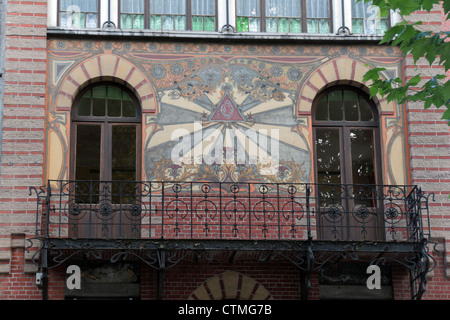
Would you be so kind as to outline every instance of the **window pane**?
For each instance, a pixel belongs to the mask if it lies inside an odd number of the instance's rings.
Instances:
[[[91,90],[89,90],[89,91],[85,93],[81,99],[79,101],[77,107],[77,115],[82,116],[90,116],[91,114]]]
[[[319,33],[330,33],[330,31],[329,20],[325,19],[320,19],[319,22]]]
[[[321,121],[328,120],[328,111],[327,96],[324,96],[318,103],[315,110],[315,120]]]
[[[317,20],[313,19],[307,19],[307,32],[310,33],[318,33],[318,27]]]
[[[130,96],[125,92],[123,92],[123,97],[122,106],[123,110],[122,111],[122,116],[125,117],[136,117],[136,109],[134,104]]]
[[[352,31],[353,33],[357,33],[361,34],[364,33],[363,22],[363,20],[361,19],[352,19]]]
[[[163,29],[166,30],[173,30],[174,28],[174,18],[171,16],[164,15],[163,17],[162,15],[162,21]]]
[[[266,20],[266,31],[269,32],[277,32],[277,19],[270,18]]]
[[[111,166],[112,172],[112,180],[118,180],[135,181],[136,179],[136,126],[113,125],[112,128],[112,143],[111,141],[112,149]]]
[[[249,32],[256,32],[260,31],[259,23],[260,19],[258,18],[250,18],[249,21]]]
[[[359,120],[358,109],[358,98],[357,94],[353,91],[344,90],[343,93],[345,118],[346,121],[357,121]]]
[[[99,180],[100,178],[101,133],[101,125],[77,125],[76,150],[76,157],[75,180]]]
[[[204,20],[204,31],[215,31],[216,28],[215,23],[215,17],[205,17]]]
[[[369,104],[364,98],[360,97],[359,104],[360,111],[361,117],[360,121],[372,121],[374,120],[372,110]]]
[[[342,90],[336,90],[338,91],[333,91],[328,94],[329,112],[329,120],[334,121],[342,121],[343,119],[342,95]]]
[[[86,13],[86,27],[89,28],[97,28],[97,14],[92,13],[88,13],[87,15]]]
[[[278,21],[278,32],[287,33],[289,32],[289,19],[285,18],[280,18]]]
[[[144,15],[133,15],[133,28],[136,29],[144,29]]]
[[[293,33],[300,33],[302,32],[301,27],[301,19],[291,19],[291,23],[290,32]]]
[[[150,29],[157,30],[163,29],[162,28],[161,19],[161,16],[153,15],[150,18]]]
[[[186,30],[186,17],[184,16],[175,16],[175,30]]]
[[[318,183],[327,183],[341,184],[341,162],[340,139],[340,131],[337,129],[320,129],[316,128],[316,141],[317,165]]]
[[[121,28],[126,29],[131,29],[133,24],[132,15],[124,14],[122,14],[121,17]]]
[[[248,18],[246,17],[238,17],[237,20],[237,30],[240,32],[248,32],[249,30],[248,22]]]
[[[106,86],[98,86],[93,88],[92,93],[93,91],[93,116],[105,116],[106,102]]]
[[[358,129],[350,130],[351,153],[352,159],[352,175],[354,184],[376,184],[375,178],[374,161],[373,132],[372,130]]]

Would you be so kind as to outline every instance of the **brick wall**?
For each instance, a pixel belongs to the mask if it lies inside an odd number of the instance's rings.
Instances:
[[[441,119],[444,107],[439,109],[434,107],[425,110],[422,102],[407,103],[407,112],[410,148],[411,170],[412,183],[421,186],[424,191],[435,193],[435,201],[430,203],[431,225],[432,236],[436,239],[443,239],[445,245],[442,250],[449,252],[450,238],[449,229],[446,222],[450,217],[450,202],[449,198],[450,190],[450,134],[448,122]],[[435,64],[430,66],[425,59],[420,59],[415,65],[412,56],[406,56],[406,81],[419,72],[424,80],[444,72],[444,68]],[[446,29],[441,8],[435,7],[431,13],[423,12],[417,12],[411,15],[411,21],[423,21],[422,29],[437,32]],[[449,257],[441,254],[437,261],[441,264],[448,265]],[[450,276],[449,270],[442,269],[446,274],[446,278]]]
[[[31,299],[41,295],[35,285],[34,266],[30,263],[31,253],[27,253],[24,249],[28,244],[23,237],[31,237],[34,233],[35,205],[35,196],[29,196],[29,186],[38,186],[42,184],[44,144],[46,69],[46,39],[47,3],[35,1],[8,1],[6,5],[5,42],[6,52],[5,59],[3,121],[0,180],[0,286],[3,298]],[[23,243],[18,247],[14,245],[17,235],[22,238]],[[17,286],[30,287],[24,291],[11,290]]]

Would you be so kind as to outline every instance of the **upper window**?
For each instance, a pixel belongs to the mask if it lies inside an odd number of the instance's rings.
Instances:
[[[304,32],[311,33],[331,33],[331,9],[330,0],[307,0],[303,1],[297,0],[236,0],[236,23],[238,32],[258,32],[291,33],[300,33]]]
[[[90,1],[78,0],[60,0],[58,9],[59,17],[59,26],[67,28],[97,28],[99,23],[98,20],[99,16],[98,11],[99,5],[97,0]]]
[[[382,34],[388,29],[389,25],[388,18],[380,18],[379,7],[373,6],[371,1],[366,3],[362,1],[352,0],[352,32],[358,34]]]
[[[120,0],[120,28],[125,29],[148,29],[153,30],[176,31],[190,30],[197,31],[216,31],[216,0],[172,0],[168,1],[152,0]]]

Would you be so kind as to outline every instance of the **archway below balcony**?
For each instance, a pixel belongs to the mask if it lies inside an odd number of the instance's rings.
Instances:
[[[271,300],[272,296],[266,288],[254,279],[243,274],[233,271],[227,271],[216,275],[208,279],[204,282],[195,290],[191,294],[188,299],[191,300],[222,300],[226,299],[241,300]]]

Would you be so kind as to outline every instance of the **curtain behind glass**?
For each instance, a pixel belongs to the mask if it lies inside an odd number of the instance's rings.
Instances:
[[[126,29],[144,29],[144,0],[121,0],[121,28]]]
[[[330,27],[329,2],[328,0],[307,0],[307,32],[312,33],[329,33],[331,28]]]
[[[60,0],[60,26],[70,28],[97,28],[98,14],[97,1],[73,0]]]

